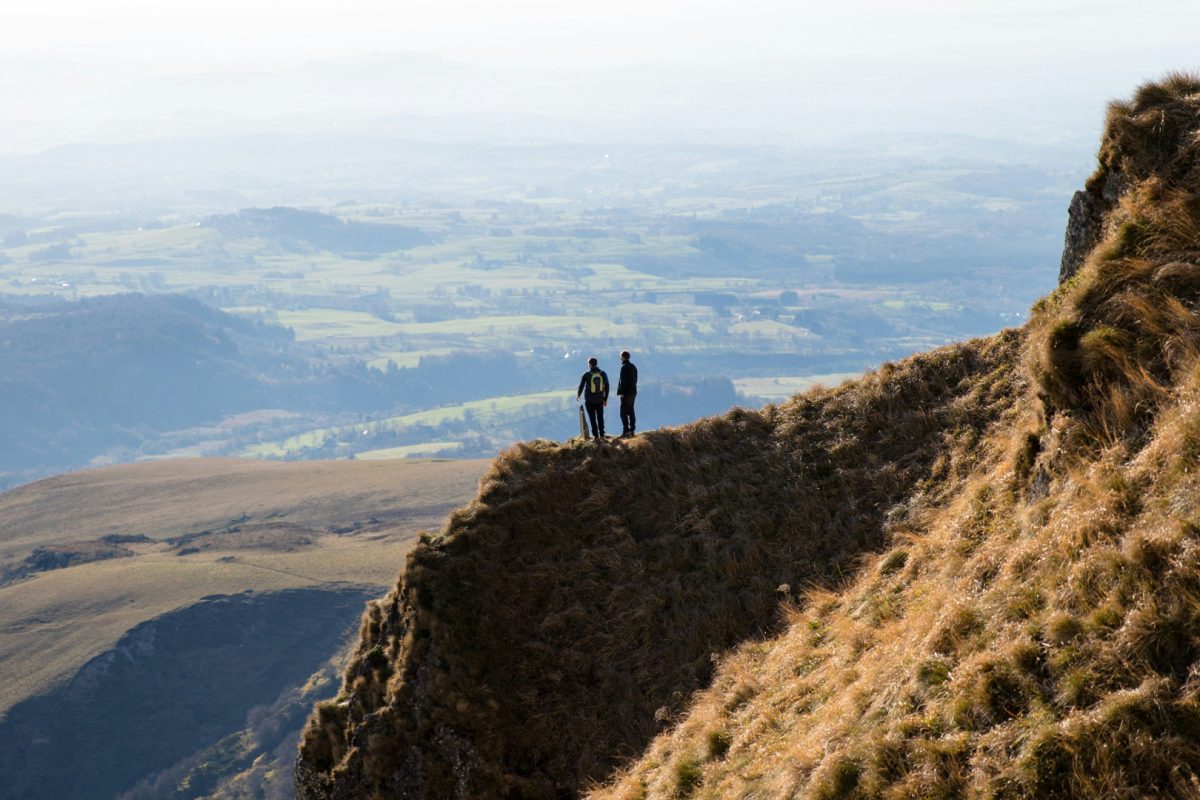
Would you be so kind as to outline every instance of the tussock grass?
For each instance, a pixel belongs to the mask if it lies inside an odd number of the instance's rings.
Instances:
[[[495,461],[474,502],[454,513],[447,527],[412,553],[399,587],[364,617],[362,649],[347,676],[341,699],[321,714],[342,714],[344,744],[328,744],[324,716],[312,724],[301,767],[305,780],[324,791],[394,792],[409,777],[381,758],[361,730],[377,731],[381,715],[398,721],[387,746],[399,748],[431,796],[556,797],[575,794],[629,759],[687,708],[691,694],[711,683],[716,655],[783,625],[780,609],[805,586],[840,586],[861,568],[863,554],[887,546],[890,533],[911,526],[913,492],[937,499],[946,476],[969,473],[985,455],[983,444],[1025,385],[1017,364],[1022,339],[1012,334],[937,351],[886,368],[837,389],[821,389],[760,411],[743,410],[606,447],[583,443],[520,443]],[[670,763],[670,792],[681,797],[704,791],[709,766],[736,750],[734,730],[711,740],[706,738]],[[744,683],[729,702],[752,703],[756,685]],[[856,622],[858,648],[868,648],[873,633]],[[473,755],[461,775],[450,768],[467,748]],[[885,569],[889,578],[909,568],[896,556]],[[869,612],[880,618],[902,612],[883,603]]]
[[[1200,651],[1200,494],[1196,474],[1200,405],[1200,78],[1176,74],[1111,107],[1092,189],[1119,187],[1103,239],[1074,278],[1034,309],[1023,357],[1031,382],[1009,428],[993,428],[980,450],[989,454],[970,477],[953,484],[944,502],[917,516],[923,524],[864,569],[833,601],[824,593],[800,600],[785,632],[735,651],[675,728],[656,739],[642,759],[592,796],[613,799],[635,782],[649,798],[664,797],[661,769],[708,729],[745,730],[790,702],[798,707],[779,734],[755,740],[752,766],[708,771],[699,797],[849,797],[876,798],[995,796],[1027,798],[1197,797],[1200,793],[1199,709],[1195,678]],[[741,674],[761,688],[750,701],[730,709],[725,672]],[[860,613],[887,602],[904,613],[878,617]],[[875,627],[873,638],[853,635],[855,618]],[[814,687],[840,686],[815,705],[809,699]],[[787,668],[815,661],[802,678],[788,676]],[[829,632],[814,642],[813,626]]]
[[[740,411],[609,449],[536,443],[518,446],[496,461],[475,502],[461,510],[439,537],[412,554],[400,586],[368,615],[361,650],[332,713],[340,741],[301,750],[301,789],[313,797],[388,794],[415,787],[429,796],[648,798],[1095,798],[1200,795],[1200,486],[1200,77],[1177,74],[1111,106],[1096,173],[1087,184],[1108,209],[1102,238],[1077,274],[1037,306],[1026,328],[893,364],[835,390],[817,390],[759,412]],[[381,729],[400,758],[378,757],[369,734]],[[319,716],[309,736],[327,731]]]

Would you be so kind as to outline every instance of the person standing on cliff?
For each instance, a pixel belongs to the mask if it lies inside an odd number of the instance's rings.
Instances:
[[[593,437],[598,441],[602,441],[605,437],[603,412],[606,405],[609,393],[609,383],[606,373],[598,368],[598,361],[594,356],[588,359],[589,369],[581,378],[577,391],[576,401],[583,395]]]
[[[636,421],[634,407],[637,391],[638,372],[636,366],[630,361],[631,355],[628,351],[623,351],[620,355],[621,365],[617,393],[620,398],[620,416],[623,428],[622,439],[634,436],[636,432]]]

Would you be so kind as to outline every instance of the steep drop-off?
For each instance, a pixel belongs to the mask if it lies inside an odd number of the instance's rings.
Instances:
[[[346,647],[356,631],[364,600],[384,593],[420,530],[441,524],[449,511],[475,495],[483,462],[256,462],[248,460],[184,459],[112,467],[57,476],[0,494],[0,798],[112,798],[138,784],[132,798],[290,797],[295,745],[312,704],[335,693]],[[245,773],[246,796],[224,785]]]
[[[302,741],[296,788],[305,798],[603,797],[1048,797],[1197,796],[1200,792],[1200,485],[1200,78],[1172,76],[1111,107],[1096,172],[1074,204],[1061,288],[1039,304],[1024,328],[891,364],[853,384],[647,436],[625,446],[523,444],[497,460],[476,501],[412,554],[399,586],[364,616],[360,649],[337,700],[318,707]]]
[[[1022,388],[1014,369],[1017,337],[952,348],[891,368],[844,389],[810,394],[783,407],[742,411],[613,446],[521,444],[496,461],[475,502],[452,517],[446,531],[417,548],[396,591],[370,608],[363,622],[363,643],[340,700],[321,707],[305,741],[299,779],[307,796],[569,797],[639,752],[694,691],[710,681],[717,654],[776,625],[779,603],[805,584],[834,584],[857,569],[858,553],[884,545],[887,525],[901,523],[913,494],[935,494],[950,476],[968,474],[979,454],[975,446]]]
[[[216,596],[132,629],[115,648],[90,661],[62,690],[30,699],[11,708],[0,724],[0,798],[53,799],[114,797],[149,772],[166,767],[195,751],[197,740],[214,741],[244,725],[247,709],[273,701],[283,690],[303,683],[336,648],[341,635],[366,594],[362,587],[332,587],[328,590],[304,589],[257,595]]]
[[[1200,797],[1200,422],[1200,77],[1173,76],[1110,108],[1097,171],[1088,182],[1085,204],[1104,210],[1090,223],[1095,246],[1059,290],[1036,306],[1024,335],[1023,369],[1031,377],[1027,395],[1017,399],[1015,424],[995,431],[989,460],[953,487],[944,506],[898,536],[889,550],[868,562],[850,587],[837,593],[813,593],[794,610],[782,634],[741,648],[725,660],[711,688],[696,698],[686,717],[594,798],[740,797],[869,798],[954,797],[1069,798]]]

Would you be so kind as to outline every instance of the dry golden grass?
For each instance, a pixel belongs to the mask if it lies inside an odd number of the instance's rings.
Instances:
[[[332,785],[335,792],[387,795],[401,790],[397,759],[418,760],[427,796],[556,797],[607,775],[622,760],[636,755],[664,725],[685,711],[689,695],[712,679],[713,656],[778,625],[778,603],[807,584],[837,585],[857,570],[862,554],[886,543],[885,529],[910,523],[904,503],[916,491],[939,497],[947,477],[968,473],[985,452],[979,446],[1025,385],[1016,366],[1022,339],[1008,335],[942,350],[892,366],[837,389],[819,390],[762,411],[735,410],[721,417],[611,445],[534,443],[517,446],[496,460],[473,503],[455,513],[444,531],[412,554],[399,589],[367,610],[361,647],[339,699],[318,709],[304,748],[312,782]],[[463,775],[455,770],[464,758],[473,766]]]
[[[610,449],[522,445],[496,461],[475,502],[455,514],[443,534],[413,552],[399,587],[364,616],[361,646],[337,701],[319,706],[304,739],[297,773],[304,796],[571,797],[585,792],[597,800],[686,798],[1200,798],[1200,199],[1200,77],[1174,75],[1111,107],[1097,171],[1087,185],[1110,208],[1101,241],[1075,276],[1039,305],[1025,329],[894,364],[836,390],[818,390],[759,413],[740,411]]]
[[[341,582],[382,587],[392,582],[418,531],[438,527],[448,509],[471,496],[486,463],[477,461],[310,462],[272,463],[237,460],[179,460],[116,467],[70,474],[30,484],[0,495],[0,563],[18,561],[39,546],[93,540],[105,534],[143,535],[154,541],[128,545],[136,555],[49,571],[0,587],[0,712],[25,699],[63,682],[91,658],[111,648],[123,634],[140,623],[191,604],[207,595],[286,589]],[[184,555],[163,540],[210,529],[222,532],[190,542],[198,551]],[[330,532],[357,524],[361,526],[347,535]]]
[[[364,521],[381,511],[420,515],[437,520],[443,507],[458,505],[487,465],[481,461],[418,460],[282,462],[242,459],[181,459],[125,465],[66,474],[20,487],[0,495],[0,562],[27,553],[37,545],[97,538],[106,534],[143,534],[159,539],[210,528],[221,528],[241,515],[319,529]]]
[[[1110,216],[1107,235],[1075,278],[1038,307],[1028,329],[1031,390],[1011,428],[994,430],[983,467],[955,485],[946,502],[926,507],[922,524],[865,566],[853,584],[841,593],[812,595],[799,603],[787,631],[728,655],[709,690],[697,698],[687,717],[593,798],[743,797],[874,798],[945,797],[1082,798],[1200,797],[1200,701],[1196,680],[1200,643],[1200,379],[1200,140],[1200,79],[1174,76],[1111,108],[1099,171],[1088,185],[1101,188],[1116,175],[1125,192]],[[730,745],[717,757],[704,745],[713,730],[730,732]],[[700,765],[698,774],[680,782],[680,765]]]

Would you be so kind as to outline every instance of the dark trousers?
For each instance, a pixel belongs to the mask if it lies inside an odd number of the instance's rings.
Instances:
[[[636,395],[621,395],[620,416],[624,433],[631,433],[635,432],[636,426],[636,421],[634,407]]]
[[[603,415],[604,411],[603,401],[596,402],[588,401],[585,404],[590,424],[593,437],[603,436],[605,432]]]

